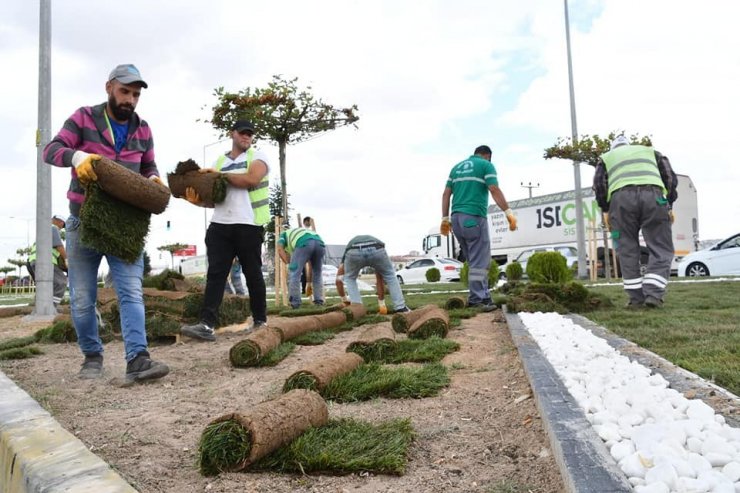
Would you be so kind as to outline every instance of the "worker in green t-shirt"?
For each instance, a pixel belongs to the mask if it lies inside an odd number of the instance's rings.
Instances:
[[[325,252],[325,244],[319,235],[307,228],[294,228],[282,232],[277,242],[277,252],[280,257],[288,266],[288,283],[289,301],[292,308],[297,309],[301,304],[301,288],[300,281],[303,267],[308,261],[311,266],[312,275],[313,301],[314,305],[324,305],[322,278],[322,269]]]

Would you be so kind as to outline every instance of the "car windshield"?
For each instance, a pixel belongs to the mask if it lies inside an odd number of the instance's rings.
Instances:
[[[458,260],[447,258],[441,258],[439,259],[438,259],[441,263],[446,264],[461,265],[461,262],[457,261]]]

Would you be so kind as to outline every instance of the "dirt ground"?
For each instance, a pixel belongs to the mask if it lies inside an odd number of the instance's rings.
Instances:
[[[451,332],[449,337],[461,344],[461,350],[442,360],[451,368],[452,384],[437,397],[414,400],[379,399],[355,404],[329,404],[329,417],[351,417],[374,422],[399,417],[411,417],[417,437],[411,448],[406,474],[400,477],[368,474],[343,476],[230,473],[206,479],[199,474],[196,463],[197,444],[204,427],[216,416],[240,410],[279,394],[284,380],[308,361],[345,349],[361,329],[345,332],[320,346],[302,346],[274,368],[233,369],[228,360],[228,350],[240,337],[234,334],[222,334],[215,343],[185,342],[151,348],[153,357],[170,365],[172,372],[160,382],[121,389],[110,382],[125,372],[122,343],[117,340],[106,345],[105,378],[99,381],[85,381],[75,378],[82,359],[76,344],[43,345],[44,354],[28,360],[0,361],[0,369],[50,411],[63,426],[72,432],[141,492],[363,492],[488,492],[562,492],[564,487],[515,348],[500,312],[476,315]],[[19,317],[0,319],[0,339],[31,334],[40,324],[28,325]]]

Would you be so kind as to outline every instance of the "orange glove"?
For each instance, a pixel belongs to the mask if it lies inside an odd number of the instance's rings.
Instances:
[[[84,185],[93,181],[97,181],[97,175],[95,174],[92,162],[101,159],[101,156],[96,154],[90,154],[83,151],[76,151],[72,157],[72,163],[76,170],[78,180]]]
[[[312,285],[308,285],[307,287],[306,285],[306,294],[308,297],[312,296],[313,292],[313,290]]]
[[[509,224],[509,227],[510,231],[515,231],[517,228],[517,221],[516,217],[511,209],[507,209],[505,212],[506,217]]]
[[[193,187],[186,187],[185,192],[185,198],[188,202],[201,207],[202,203],[198,193]]]
[[[448,236],[451,230],[451,223],[448,216],[446,216],[442,218],[440,226],[440,233],[444,236]]]
[[[159,176],[154,175],[148,178],[150,179],[150,180],[164,187],[166,187]]]
[[[602,214],[602,218],[604,227],[608,230],[612,230],[611,229],[609,221],[609,216],[608,212],[606,212]]]
[[[378,300],[378,313],[382,315],[387,315],[388,311],[387,307],[384,300]]]

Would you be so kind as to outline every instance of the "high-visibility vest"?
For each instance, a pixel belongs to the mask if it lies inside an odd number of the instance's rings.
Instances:
[[[62,255],[56,248],[52,248],[52,261],[53,265],[58,265],[58,258]],[[36,242],[31,247],[31,251],[28,257],[28,262],[31,263],[36,260]]]
[[[253,211],[254,215],[254,220],[256,225],[264,225],[270,222],[269,199],[269,180],[267,172],[260,182],[256,187],[249,189],[248,193]],[[254,149],[250,147],[246,153],[247,173],[254,157]],[[217,159],[215,169],[219,172],[226,160],[226,155],[222,155]]]
[[[299,240],[300,239],[308,234],[315,236],[315,234],[313,231],[306,228],[299,227],[286,231],[281,234],[282,237],[286,238],[286,243],[285,248],[286,252],[292,254],[295,250]]]
[[[605,164],[609,183],[607,201],[609,201],[613,192],[626,186],[633,185],[653,185],[661,187],[663,193],[667,195],[667,190],[662,180],[655,156],[655,150],[651,147],[640,145],[622,145],[602,155],[602,159]]]

